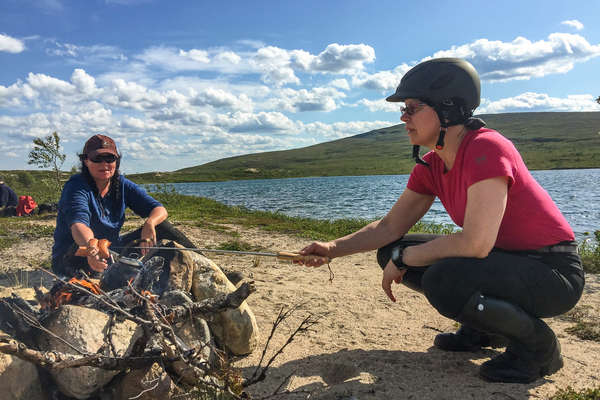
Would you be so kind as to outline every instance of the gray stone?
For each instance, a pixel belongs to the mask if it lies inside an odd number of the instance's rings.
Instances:
[[[0,395],[3,400],[41,400],[45,399],[39,379],[38,372],[36,366],[31,363],[9,355],[0,353]]]
[[[95,354],[107,343],[105,337],[110,328],[110,342],[114,347],[117,356],[123,356],[129,354],[131,346],[141,333],[141,329],[136,333],[136,323],[129,321],[115,322],[111,328],[108,315],[94,309],[72,305],[65,305],[60,308],[44,321],[44,326],[52,332],[72,345],[88,354]],[[113,371],[90,367],[79,367],[58,370],[52,368],[50,372],[61,392],[68,396],[74,397],[78,399],[85,399],[109,382],[120,371]],[[53,350],[59,352],[77,354],[74,350],[63,342],[47,334],[43,333],[37,337],[37,343],[40,350],[45,351]]]
[[[245,300],[238,309],[231,309],[218,314],[208,322],[212,332],[218,339],[219,343],[236,355],[243,355],[251,353],[257,347],[258,329],[255,316]],[[192,259],[194,264],[192,286],[191,290],[195,301],[199,301],[235,291],[236,287],[232,284],[218,266],[211,260],[199,254],[190,252],[189,255]]]

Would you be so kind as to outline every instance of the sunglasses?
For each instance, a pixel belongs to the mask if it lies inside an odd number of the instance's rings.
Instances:
[[[115,155],[111,154],[107,154],[103,155],[99,155],[89,159],[93,162],[96,163],[102,163],[100,162],[112,163],[116,162],[117,158]]]
[[[410,105],[405,107],[401,107],[400,112],[401,110],[401,116],[405,115],[412,116],[421,110],[425,106],[428,104],[420,102],[419,103],[413,104]]]

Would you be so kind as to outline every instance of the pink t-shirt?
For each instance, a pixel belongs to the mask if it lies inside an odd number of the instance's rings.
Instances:
[[[437,196],[454,222],[459,226],[463,226],[467,200],[467,189],[476,182],[495,177],[504,176],[508,177],[508,197],[506,209],[499,230],[495,246],[507,250],[530,250],[574,239],[573,231],[564,217],[549,195],[531,175],[517,150],[510,141],[494,130],[482,128],[478,130],[467,132],[459,148],[454,165],[450,171],[446,172],[444,164],[440,157],[432,151],[423,157],[431,166],[415,165],[406,187],[418,193]]]

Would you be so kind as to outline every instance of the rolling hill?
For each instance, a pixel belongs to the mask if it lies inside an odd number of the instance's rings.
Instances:
[[[127,176],[140,183],[178,182],[281,178],[290,177],[395,174],[409,173],[414,163],[411,157],[412,147],[407,140],[403,125],[396,125],[337,140],[297,149],[259,153],[227,158],[171,172],[155,172]],[[486,121],[488,127],[495,129],[513,141],[530,169],[600,168],[600,112],[545,112],[541,113],[514,113],[478,115]]]

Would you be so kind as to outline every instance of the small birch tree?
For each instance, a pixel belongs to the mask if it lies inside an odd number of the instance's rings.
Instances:
[[[28,164],[32,164],[37,166],[40,168],[52,168],[56,182],[56,187],[59,191],[61,189],[60,178],[60,169],[65,160],[66,156],[65,154],[61,153],[60,138],[56,131],[44,138],[36,138],[33,140],[34,148],[29,154]]]

